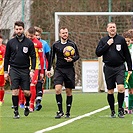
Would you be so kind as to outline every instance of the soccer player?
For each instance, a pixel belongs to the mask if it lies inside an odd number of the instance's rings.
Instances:
[[[1,34],[0,37],[0,105],[1,107],[4,100],[4,87],[5,83],[4,76],[4,62],[5,50],[6,48],[4,44],[2,44],[3,42],[3,38]]]
[[[47,76],[50,77],[51,77],[51,73],[50,70],[54,59],[56,54],[56,64],[54,78],[54,84],[56,96],[56,102],[58,107],[58,111],[55,117],[56,119],[60,118],[65,115],[64,114],[62,106],[62,92],[63,82],[64,84],[67,98],[66,99],[66,112],[65,117],[68,118],[70,117],[70,111],[72,104],[73,99],[72,94],[72,89],[76,88],[75,87],[75,77],[74,62],[78,60],[79,58],[79,53],[76,44],[72,41],[68,39],[68,30],[66,27],[62,27],[60,30],[59,34],[60,36],[60,40],[56,41],[52,46],[48,66]],[[75,55],[72,57],[65,58],[64,54],[63,53],[63,49],[67,46],[72,46],[75,50]]]
[[[27,32],[26,34],[29,39],[31,39],[34,44],[35,49],[36,53],[36,66],[33,78],[31,80],[30,89],[31,93],[30,106],[30,112],[33,112],[34,110],[34,105],[36,97],[36,86],[38,79],[39,70],[40,70],[40,74],[39,76],[41,81],[43,79],[44,75],[44,63],[43,52],[42,43],[36,38],[35,33],[35,29],[34,27],[30,27]]]
[[[24,108],[25,99],[23,91],[22,91],[20,87],[19,94],[19,104],[20,108]]]
[[[49,57],[50,47],[46,41],[41,39],[41,35],[43,31],[42,29],[36,26],[34,27],[36,31],[35,34],[37,39],[42,43],[43,47],[43,56],[45,61],[44,62],[44,74],[45,76],[46,64],[47,60],[48,62]],[[43,91],[44,87],[43,89],[42,85],[43,87],[46,80],[44,76],[44,79],[41,80],[39,74],[40,76],[40,71],[39,69],[38,82],[37,80],[36,91],[36,103],[35,110],[39,111],[42,107],[41,103],[43,94]]]
[[[19,97],[18,99],[19,90],[20,86],[24,92],[25,98],[26,100],[24,112],[24,115],[27,116],[29,115],[29,110],[30,92],[30,78],[32,78],[34,73],[35,68],[36,60],[35,50],[33,42],[27,38],[26,37],[24,34],[24,23],[21,21],[16,21],[14,25],[14,30],[16,34],[16,36],[7,42],[5,55],[4,66],[4,74],[5,80],[7,80],[10,73],[11,86],[12,92],[12,100],[14,111],[14,118],[16,119],[20,118],[18,110],[18,103]],[[8,74],[8,66],[10,63],[10,69]],[[31,70],[29,70],[30,64],[30,59],[31,61]]]
[[[124,112],[122,107],[124,100],[124,93],[125,89],[124,86],[124,82],[125,64],[123,63],[127,62],[128,69],[128,73],[131,74],[132,72],[132,63],[130,53],[127,44],[125,40],[122,36],[118,35],[117,32],[116,24],[112,22],[111,22],[107,24],[107,29],[108,35],[100,40],[98,45],[96,49],[96,54],[98,57],[103,56],[104,68],[103,67],[104,71],[105,79],[108,91],[107,99],[110,106],[111,112],[111,117],[114,118],[116,117],[114,105],[115,100],[114,97],[114,88],[116,88],[116,84],[117,84],[118,94],[117,96],[118,100],[118,117],[120,118],[124,118]]]
[[[132,114],[133,104],[133,72],[131,75],[128,75],[128,71],[126,69],[125,76],[125,80],[124,84],[125,88],[125,103],[126,107],[125,111],[129,113],[130,114]],[[133,34],[131,30],[128,31],[123,33],[123,35],[127,43],[131,56],[131,57],[133,63],[133,45],[131,41],[131,40],[133,36]],[[127,77],[129,76],[129,78]]]
[[[128,78],[128,72],[126,67],[126,71],[125,71],[125,80],[124,80],[124,87],[125,87],[125,97],[124,97],[125,109],[124,109],[124,113],[126,114],[126,113],[128,113],[128,105],[129,103],[128,103],[129,99],[128,98],[129,98],[129,92],[128,92],[128,89],[129,89],[129,79],[127,79]],[[130,44],[131,44],[131,34],[127,31],[123,33],[123,36],[125,39],[129,49]],[[123,104],[123,107],[124,107],[124,104]],[[129,50],[130,50],[130,49]],[[127,66],[126,66],[127,67]]]

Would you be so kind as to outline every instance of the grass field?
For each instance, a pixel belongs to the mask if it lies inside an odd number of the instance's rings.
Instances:
[[[5,96],[5,100],[4,104],[0,107],[0,133],[33,133],[39,130],[41,130],[61,123],[85,114],[104,107],[108,105],[107,101],[106,100],[106,93],[83,93],[79,91],[77,92],[78,91],[73,92],[73,100],[74,98],[73,105],[71,111],[71,118],[69,119],[62,118],[60,119],[55,119],[54,117],[57,110],[57,107],[55,101],[55,96],[54,91],[49,91],[44,94],[43,101],[43,107],[40,111],[36,111],[32,113],[30,113],[28,117],[25,117],[23,113],[23,109],[19,108],[20,114],[20,119],[13,119],[13,111],[11,108],[12,103],[11,100],[11,93],[6,93]],[[109,108],[105,110],[91,115],[74,121],[74,122],[52,130],[46,132],[51,133],[133,133],[132,117],[133,117],[132,115],[126,115],[124,119],[116,118],[113,119],[109,117],[110,113],[110,112]],[[63,103],[64,113],[65,111],[65,94],[63,91],[63,99],[64,105]],[[116,109],[117,111],[117,107],[116,105]]]

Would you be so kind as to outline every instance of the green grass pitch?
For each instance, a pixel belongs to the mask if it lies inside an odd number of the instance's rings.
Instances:
[[[106,98],[107,93],[84,93],[80,91],[73,91],[73,103],[71,111],[71,118],[69,119],[62,118],[60,119],[55,119],[55,114],[57,110],[57,108],[55,100],[55,95],[53,90],[49,90],[51,91],[48,91],[44,94],[42,103],[43,107],[40,111],[35,111],[32,113],[30,113],[28,117],[25,117],[23,113],[23,109],[19,108],[20,115],[20,119],[13,119],[13,111],[11,108],[12,104],[11,99],[11,93],[7,92],[6,92],[4,100],[5,100],[4,104],[0,107],[0,133],[33,133],[39,130],[41,130],[58,124],[85,114],[93,111],[108,105]],[[117,118],[113,118],[115,119],[109,117],[110,113],[110,112],[109,108],[105,110],[87,117],[82,118],[75,121],[69,124],[50,131],[46,131],[49,133],[133,133],[133,127],[132,123],[133,117],[132,115],[126,115],[124,119]],[[66,99],[65,92],[63,92],[63,105],[64,113],[66,108],[65,105]],[[115,93],[115,100],[117,96]],[[117,106],[115,108],[117,111]]]

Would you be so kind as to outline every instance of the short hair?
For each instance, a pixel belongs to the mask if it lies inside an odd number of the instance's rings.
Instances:
[[[129,29],[128,31],[131,35],[133,39],[133,29]]]
[[[24,29],[24,23],[21,21],[16,21],[14,25],[14,29],[15,27],[16,26],[22,26]]]
[[[31,34],[35,34],[36,31],[34,27],[30,27],[27,31]]]
[[[109,24],[115,24],[116,26],[116,23],[114,22],[109,22],[107,25],[108,28]]]
[[[60,32],[62,28],[63,30],[66,29],[68,30],[69,29],[64,26],[63,25],[60,29]]]
[[[130,38],[131,39],[132,38],[132,34],[128,31],[127,31],[125,32],[124,32],[122,36],[125,38]]]
[[[63,26],[59,29],[69,29],[67,28],[64,26]]]
[[[40,27],[34,26],[36,32],[39,32],[37,33],[42,34],[43,31]]]

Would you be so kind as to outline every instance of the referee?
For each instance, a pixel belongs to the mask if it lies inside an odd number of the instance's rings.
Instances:
[[[58,108],[58,111],[55,117],[56,119],[61,118],[64,114],[62,106],[62,100],[63,102],[62,96],[62,92],[63,82],[64,84],[67,98],[66,99],[66,112],[65,117],[68,118],[70,117],[70,111],[72,104],[72,89],[76,88],[75,87],[75,77],[74,62],[78,60],[79,58],[79,53],[76,44],[72,41],[68,39],[68,29],[66,27],[62,27],[59,34],[61,39],[57,41],[53,44],[51,49],[50,60],[48,64],[48,68],[47,75],[48,77],[52,76],[50,75],[50,71],[53,61],[54,57],[55,59],[55,54],[57,58],[56,63],[56,65],[54,77],[54,83],[56,95],[56,100]],[[72,57],[65,58],[63,54],[63,49],[67,46],[71,46],[75,49],[75,53],[74,57],[70,58]]]
[[[116,88],[116,83],[117,85],[118,93],[117,97],[118,101],[118,117],[120,118],[124,118],[124,114],[122,106],[123,105],[124,97],[124,90],[125,92],[124,85],[124,77],[125,67],[124,63],[127,62],[128,69],[128,73],[131,74],[132,72],[132,63],[131,58],[127,44],[124,38],[121,36],[117,34],[116,24],[112,22],[110,22],[109,24],[108,22],[107,29],[108,35],[100,40],[98,45],[96,49],[96,54],[98,57],[103,56],[103,60],[104,64],[103,71],[104,71],[105,79],[108,91],[107,99],[110,106],[111,112],[111,117],[114,118],[116,117],[114,103],[115,103],[114,94],[114,88]]]
[[[6,50],[5,54],[4,67],[4,76],[6,81],[9,78],[7,77],[10,75],[11,84],[12,94],[12,101],[14,109],[14,119],[18,119],[20,116],[19,117],[18,106],[18,100],[19,88],[21,87],[24,92],[25,98],[26,100],[24,112],[24,115],[27,116],[29,115],[29,110],[30,92],[30,79],[33,76],[36,62],[36,57],[35,53],[34,44],[29,39],[25,37],[24,32],[24,23],[21,21],[16,21],[14,25],[14,30],[16,34],[16,37],[13,38],[7,42]],[[30,64],[30,57],[31,59],[31,71],[29,70]],[[8,75],[8,68],[9,64],[10,66],[9,75]]]

